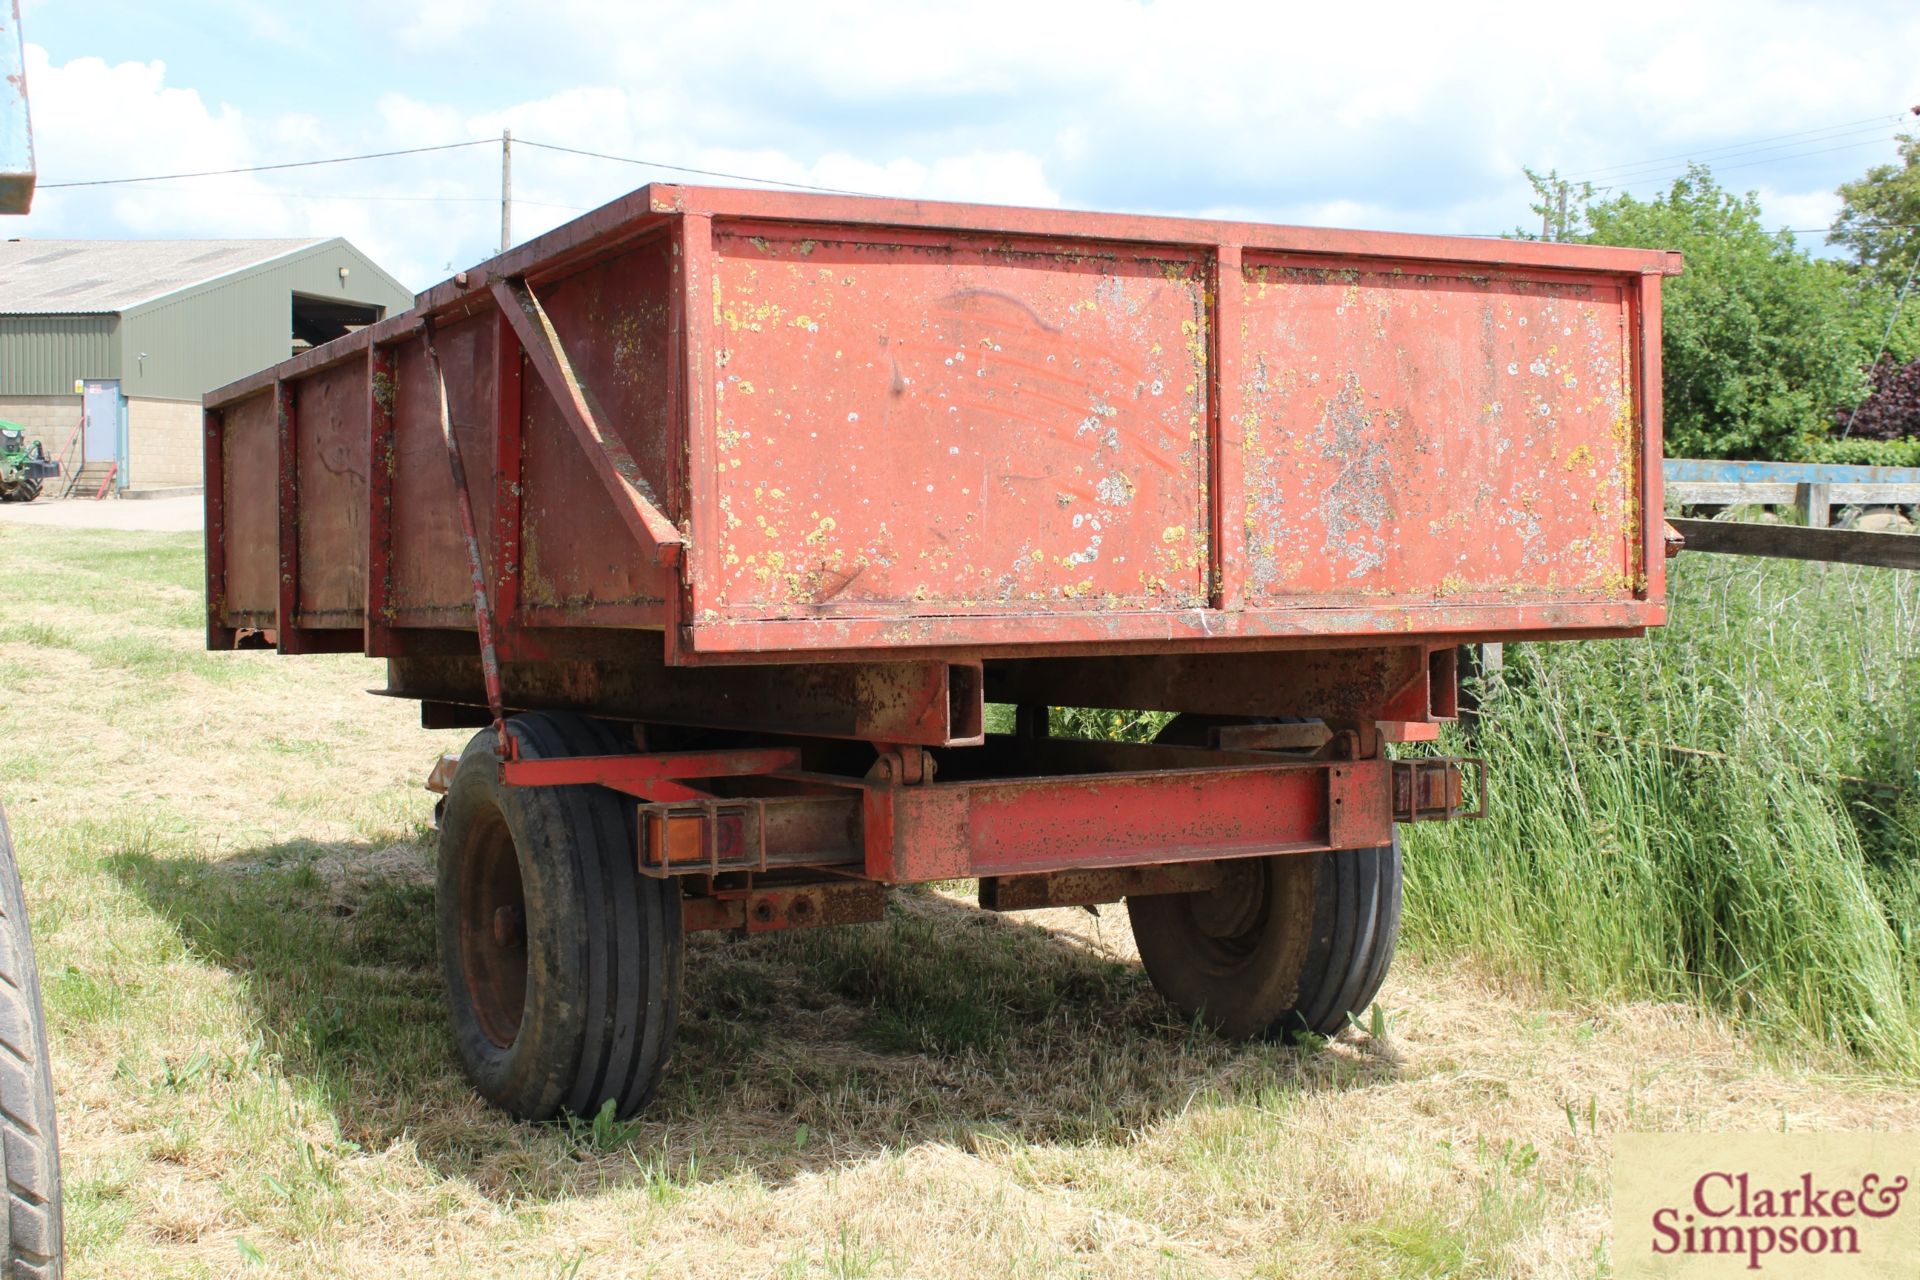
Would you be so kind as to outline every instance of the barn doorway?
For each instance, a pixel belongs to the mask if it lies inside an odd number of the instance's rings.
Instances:
[[[379,307],[294,293],[291,298],[291,354],[297,354],[371,324],[382,318],[383,309]]]

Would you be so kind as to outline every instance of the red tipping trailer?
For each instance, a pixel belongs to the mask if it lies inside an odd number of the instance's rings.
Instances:
[[[206,398],[208,645],[297,653],[359,651],[389,659],[389,694],[421,700],[425,724],[482,728],[456,766],[444,767],[439,924],[463,1063],[486,1095],[525,1117],[645,1102],[672,1040],[683,930],[779,928],[876,918],[888,885],[971,876],[991,909],[1127,900],[1148,974],[1176,1006],[1235,1036],[1335,1030],[1370,1001],[1390,958],[1400,910],[1396,822],[1472,815],[1485,774],[1461,759],[1389,760],[1382,743],[1427,737],[1457,709],[1456,649],[1463,642],[1633,635],[1664,620],[1658,360],[1660,283],[1678,256],[1648,251],[652,185],[430,290],[415,307]],[[1179,712],[1151,745],[1054,737],[1047,710],[1062,705]],[[984,733],[987,702],[1015,704],[1013,734]]]

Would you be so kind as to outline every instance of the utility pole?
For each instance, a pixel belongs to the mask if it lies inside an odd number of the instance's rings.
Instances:
[[[502,153],[500,221],[500,251],[504,252],[511,247],[512,164],[511,157],[511,129],[503,129],[501,137]]]
[[[1555,179],[1551,190],[1542,190],[1543,202],[1541,207],[1542,221],[1542,241],[1556,241],[1564,240],[1566,232],[1566,204],[1568,183],[1564,180]]]

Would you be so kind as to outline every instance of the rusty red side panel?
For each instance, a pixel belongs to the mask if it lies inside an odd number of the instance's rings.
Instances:
[[[694,607],[703,616],[762,618],[1194,608],[1206,603],[1206,266],[1199,252],[1120,245],[983,239],[906,233],[851,236],[845,228],[748,224],[715,228],[713,292],[716,477],[709,500],[725,536],[700,540]]]
[[[608,493],[591,479],[579,447],[547,390],[529,373],[524,381],[523,569],[519,586],[526,618],[531,624],[658,624],[664,601],[678,593],[678,578],[631,551],[634,541]],[[665,504],[669,517],[681,515],[670,415],[668,305],[672,269],[666,236],[659,236],[539,291],[579,380],[591,392],[611,432],[638,466],[640,477]]]
[[[360,628],[366,592],[369,445],[368,408],[364,369],[357,363],[330,368],[295,384],[299,427],[296,442],[299,496],[298,625],[313,628]]]
[[[389,607],[395,627],[472,626],[472,588],[454,490],[440,428],[437,391],[423,344],[417,340],[401,344],[395,352],[394,455],[392,482],[392,562]],[[434,340],[445,368],[453,431],[467,457],[491,457],[492,325],[471,319],[444,325]],[[476,482],[472,495],[477,524],[487,527],[492,520],[493,486]],[[476,466],[475,481],[486,473]]]
[[[1645,583],[1638,536],[1641,436],[1633,414],[1628,316],[1623,281],[1549,272],[1518,273],[1374,266],[1336,259],[1249,254],[1237,281],[1243,317],[1238,383],[1223,390],[1245,461],[1243,490],[1230,508],[1247,530],[1244,590],[1248,606],[1319,606],[1386,601],[1630,600]]]
[[[278,594],[278,547],[277,426],[273,396],[270,390],[225,407],[220,428],[224,498],[225,580],[223,625],[233,628],[270,628],[275,625]]]
[[[1678,260],[1658,252],[675,187],[648,187],[434,289],[417,308],[208,397],[222,556],[210,556],[210,638],[281,625],[293,651],[344,644],[358,627],[376,653],[421,652],[474,625],[470,578],[421,330],[432,325],[461,456],[476,459],[470,493],[505,658],[572,657],[585,628],[657,630],[669,664],[1195,652],[1630,633],[1665,620],[1658,526],[1658,281]]]

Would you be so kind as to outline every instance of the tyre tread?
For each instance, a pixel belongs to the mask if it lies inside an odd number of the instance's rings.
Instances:
[[[1294,1040],[1337,1035],[1373,1002],[1391,965],[1401,920],[1402,866],[1397,832],[1389,844],[1373,848],[1272,856],[1271,867],[1284,867],[1297,885],[1301,869],[1311,866],[1310,911],[1303,900],[1290,925],[1281,921],[1278,882],[1270,880],[1269,937],[1281,937],[1292,928],[1305,928],[1310,938],[1303,949],[1262,949],[1265,960],[1248,960],[1245,968],[1208,977],[1184,958],[1197,940],[1186,934],[1190,918],[1167,897],[1136,899],[1128,903],[1136,941],[1150,978],[1186,1017],[1200,1014],[1229,1036]],[[1271,980],[1292,962],[1279,959],[1289,953],[1298,957],[1291,981]]]
[[[0,1149],[4,1150],[5,1196],[8,1231],[8,1274],[57,1280],[63,1269],[59,1157],[48,1047],[39,984],[14,852],[4,814],[0,812],[0,1023],[6,1030],[0,1062]]]
[[[470,1062],[469,1073],[496,1102],[523,1119],[547,1119],[562,1110],[590,1118],[610,1099],[621,1119],[642,1108],[658,1086],[672,1044],[679,994],[681,936],[677,885],[638,874],[634,802],[609,789],[585,784],[544,787],[540,803],[524,810],[540,831],[528,833],[538,847],[528,856],[564,859],[566,874],[553,878],[566,901],[557,904],[563,932],[560,954],[577,957],[577,1013],[566,1014],[549,1048],[552,1061],[533,1073],[539,1088],[518,1084],[489,1091]],[[633,749],[613,727],[575,714],[538,712],[515,715],[508,723],[528,759],[617,753]],[[460,999],[450,1000],[463,1057],[471,1052]],[[476,736],[467,751],[491,753],[489,729]],[[444,933],[455,925],[442,912],[443,958],[458,954]],[[449,985],[461,981],[452,959],[447,959]],[[443,890],[458,870],[442,866]],[[443,844],[442,863],[454,855]]]

